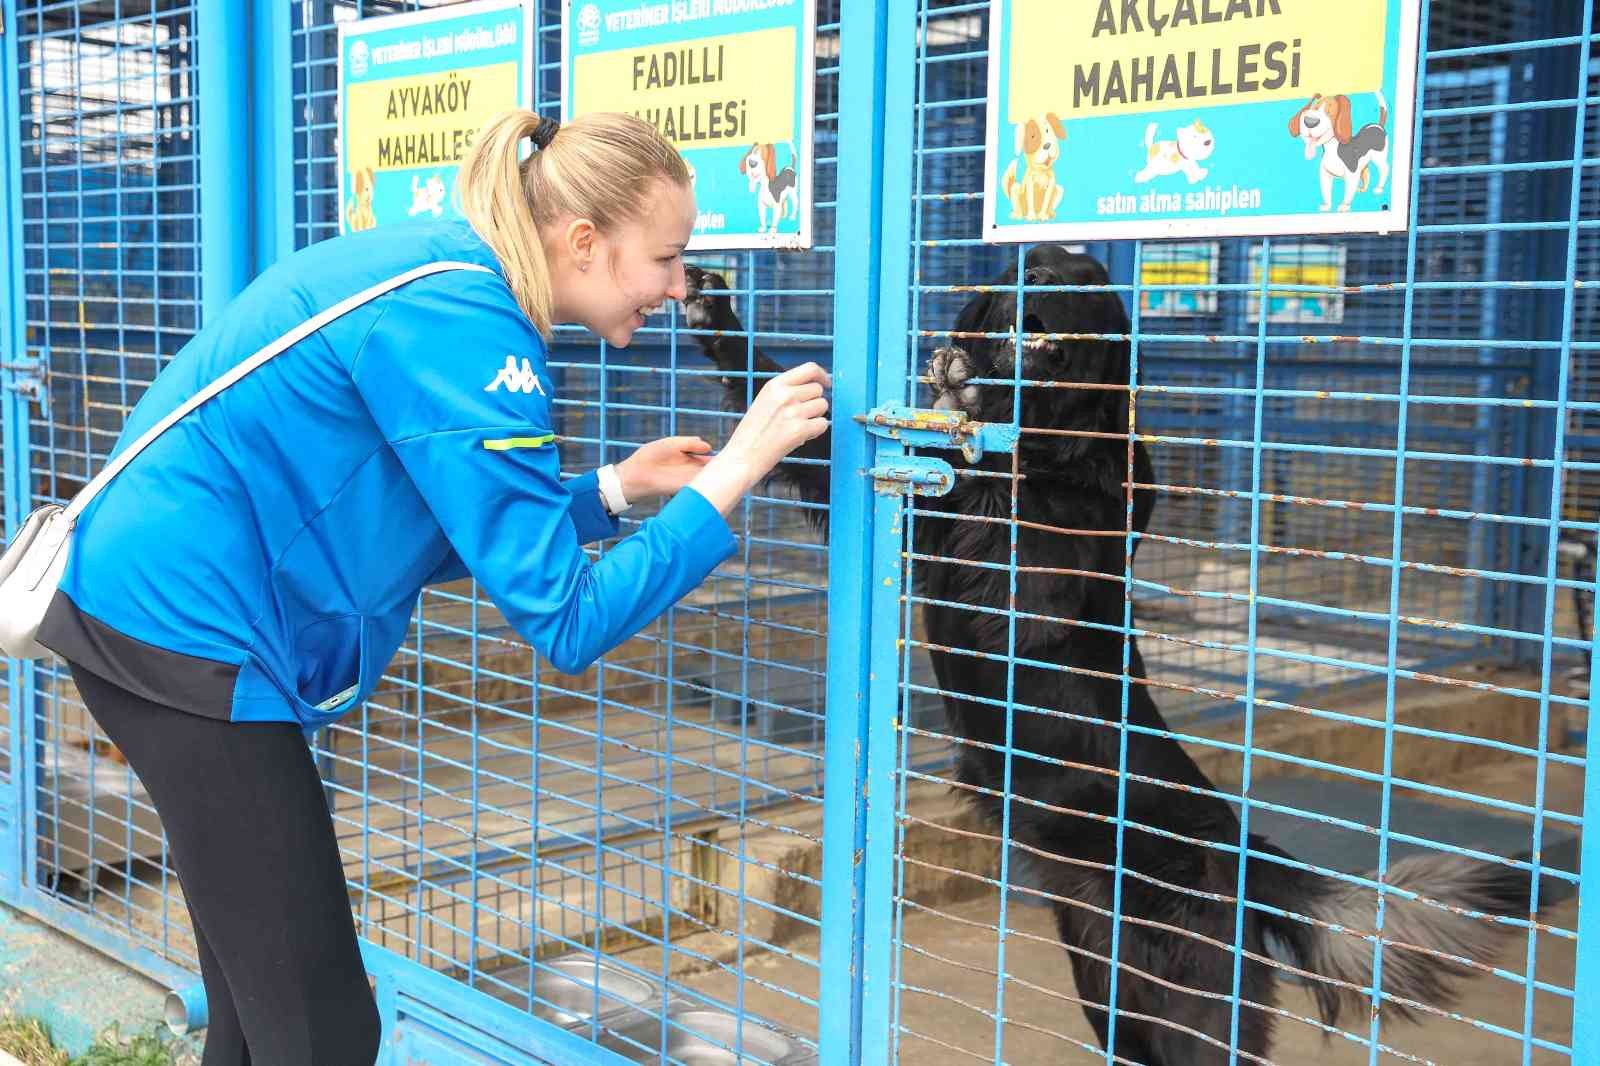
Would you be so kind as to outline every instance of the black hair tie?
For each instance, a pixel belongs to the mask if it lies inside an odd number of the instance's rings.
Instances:
[[[547,150],[560,128],[560,122],[546,117],[541,117],[538,123],[529,136],[536,147],[541,151]]]

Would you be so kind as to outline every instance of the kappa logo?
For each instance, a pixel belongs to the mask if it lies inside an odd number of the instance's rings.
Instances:
[[[487,392],[495,392],[503,385],[508,392],[530,394],[536,392],[542,396],[547,395],[529,359],[525,357],[518,361],[517,357],[507,354],[504,366],[498,372],[495,378],[483,389]]]
[[[599,42],[602,20],[601,13],[597,5],[590,3],[584,5],[579,11],[577,17],[577,26],[579,43],[586,46]]]

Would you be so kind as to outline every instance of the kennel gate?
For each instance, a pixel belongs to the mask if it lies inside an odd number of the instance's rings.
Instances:
[[[965,297],[953,288],[988,280],[1019,253],[978,242],[987,4],[897,0],[819,8],[816,250],[695,257],[728,274],[753,341],[786,362],[839,352],[831,550],[819,549],[792,501],[758,499],[737,518],[742,554],[690,602],[583,680],[550,674],[468,585],[425,591],[409,638],[367,708],[315,738],[395,1061],[599,1061],[590,1037],[643,1055],[685,1027],[776,1062],[758,1019],[828,1062],[1103,1059],[1073,1028],[1060,948],[1032,929],[1008,878],[1011,850],[940,805],[949,744],[919,641],[900,530],[918,517],[900,496],[875,494],[861,474],[903,452],[844,418],[887,402],[927,405],[919,375]],[[1425,847],[1435,804],[1516,823],[1531,854],[1510,859],[1552,893],[1575,888],[1588,702],[1565,678],[1590,648],[1577,626],[1595,579],[1580,546],[1596,533],[1596,196],[1591,7],[1434,1],[1429,10],[1412,235],[1316,241],[1343,249],[1345,281],[1307,290],[1343,299],[1346,328],[1252,320],[1273,266],[1313,254],[1286,241],[1221,241],[1210,309],[1178,320],[1135,315],[1139,429],[1153,450],[1161,499],[1127,597],[1163,710],[1249,813],[1348,852],[1350,836]],[[282,253],[337,233],[333,50],[336,22],[419,5],[322,0],[244,5],[153,0],[4,0],[7,245],[3,448],[7,529],[35,503],[64,498],[103,457],[141,387],[231,290]],[[10,664],[0,728],[0,895],[180,989],[192,983],[193,949],[156,820],[131,777],[97,739],[57,663]],[[660,317],[627,353],[563,337],[555,356],[566,467],[581,471],[661,432],[725,432],[711,379],[677,318]],[[1508,964],[1491,976],[1520,1010],[1458,1020],[1519,1061],[1585,1061],[1583,988],[1596,988],[1600,915],[1565,905],[1527,945],[1520,966],[1575,952],[1579,972],[1523,981]],[[1131,310],[1172,287],[1141,281],[1165,245],[1095,245]],[[557,112],[560,5],[537,12],[538,107]],[[1374,1062],[1400,1046],[1378,1016],[1337,1043]],[[940,937],[952,927],[988,940],[962,958]],[[243,184],[253,193],[204,205],[204,191]],[[1475,692],[1497,722],[1447,699]],[[1476,788],[1457,778],[1495,773],[1511,780]]]

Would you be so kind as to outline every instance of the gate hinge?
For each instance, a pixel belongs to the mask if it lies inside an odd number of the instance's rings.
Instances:
[[[909,447],[959,448],[968,462],[978,462],[986,452],[1010,453],[1014,450],[1020,434],[1018,426],[972,421],[962,411],[921,409],[887,403],[858,418],[871,434],[900,441]]]
[[[31,402],[42,402],[44,395],[45,366],[40,359],[13,363],[0,362],[0,380],[6,390],[19,392]]]
[[[901,456],[872,468],[870,474],[873,479],[875,492],[880,495],[909,494],[931,496],[943,496],[953,487],[955,479],[954,471],[948,463],[938,458],[919,456]]]

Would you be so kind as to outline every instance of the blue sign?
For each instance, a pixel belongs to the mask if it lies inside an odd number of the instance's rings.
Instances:
[[[565,0],[563,23],[563,119],[598,111],[626,112],[647,120],[679,150],[689,164],[698,208],[690,249],[808,248],[812,239],[815,0]]]
[[[991,6],[984,238],[992,242],[1398,231],[1407,228],[1421,0],[995,0]]]
[[[482,126],[499,112],[531,105],[531,19],[521,0],[484,0],[419,12],[341,23],[339,37],[338,159],[341,232],[352,232],[407,218],[459,217],[454,194],[457,168]]]

